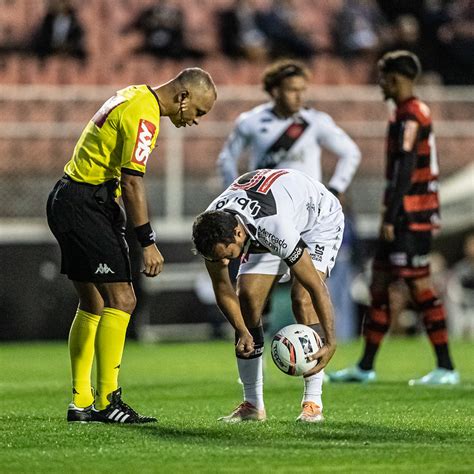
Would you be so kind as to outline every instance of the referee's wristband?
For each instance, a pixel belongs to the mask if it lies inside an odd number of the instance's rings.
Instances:
[[[339,198],[340,192],[335,189],[332,187],[328,187],[328,190],[334,195],[338,198]]]
[[[150,222],[137,227],[134,229],[138,240],[142,247],[146,247],[154,244],[156,239],[156,235],[154,231],[151,226]]]

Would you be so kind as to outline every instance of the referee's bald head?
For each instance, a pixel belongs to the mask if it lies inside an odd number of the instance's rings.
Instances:
[[[186,89],[206,94],[211,94],[215,101],[217,97],[217,90],[214,82],[210,74],[206,71],[198,67],[191,67],[183,70],[174,78]]]

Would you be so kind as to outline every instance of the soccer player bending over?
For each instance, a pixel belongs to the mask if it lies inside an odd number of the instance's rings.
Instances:
[[[325,281],[334,265],[344,230],[344,216],[338,199],[320,183],[302,172],[288,169],[263,169],[249,172],[238,178],[197,217],[193,226],[193,239],[196,251],[204,257],[206,267],[211,278],[218,306],[234,328],[238,372],[243,384],[244,400],[230,415],[220,418],[223,422],[261,421],[266,419],[263,395],[263,373],[262,358],[264,343],[262,313],[272,288],[289,269],[294,277],[291,293],[293,311],[297,322],[309,326],[321,335],[326,344],[311,359],[319,359],[318,364],[305,374],[302,411],[297,420],[304,422],[318,422],[323,420],[321,393],[325,367],[336,350],[333,309]],[[230,279],[228,268],[230,260],[241,258],[235,291]]]
[[[143,271],[147,277],[155,277],[162,271],[164,260],[155,243],[155,234],[149,221],[143,178],[150,153],[154,147],[159,132],[160,118],[167,115],[176,127],[198,124],[199,118],[209,112],[216,98],[216,88],[208,73],[197,67],[184,70],[169,82],[153,88],[146,85],[130,86],[119,91],[102,106],[85,128],[74,150],[72,158],[65,166],[65,174],[56,184],[50,194],[47,205],[48,223],[60,246],[62,258],[61,269],[72,280],[79,299],[79,305],[69,333],[69,347],[72,373],[73,399],[68,408],[67,421],[75,422],[146,423],[157,419],[140,415],[122,401],[118,380],[127,327],[136,302],[132,281],[128,248],[125,238],[125,213],[117,201],[121,194],[127,215],[134,225],[137,238],[143,249]],[[91,371],[95,353],[97,376],[95,398],[91,383]]]
[[[391,320],[388,289],[391,282],[399,278],[404,279],[409,288],[412,299],[422,317],[427,334],[436,354],[437,368],[421,378],[408,381],[410,385],[427,384],[459,384],[459,374],[454,369],[448,347],[448,337],[444,307],[434,289],[430,276],[429,255],[432,239],[432,231],[439,227],[438,166],[430,111],[427,105],[414,96],[414,83],[421,70],[418,58],[412,53],[405,51],[395,51],[385,54],[378,64],[380,75],[379,83],[386,100],[391,99],[396,103],[396,111],[389,125],[387,149],[386,177],[387,181],[380,234],[373,266],[373,274],[370,288],[371,304],[364,326],[365,348],[362,357],[357,365],[329,374],[331,381],[344,381],[367,382],[375,380],[374,360],[384,336],[389,329]]]

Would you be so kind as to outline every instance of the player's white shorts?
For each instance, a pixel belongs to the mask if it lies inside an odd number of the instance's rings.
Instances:
[[[301,237],[306,244],[315,268],[329,276],[331,271],[334,266],[338,252],[342,242],[344,227],[344,215],[341,209],[331,214],[323,224],[318,225],[317,229],[303,233]],[[248,254],[245,262],[241,263],[238,275],[245,274],[257,274],[282,275],[289,274],[289,266],[279,257],[266,252],[259,254]]]

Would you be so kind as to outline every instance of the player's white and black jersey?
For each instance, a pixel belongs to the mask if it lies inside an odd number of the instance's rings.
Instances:
[[[327,185],[339,192],[343,192],[347,189],[360,162],[360,150],[351,138],[340,128],[335,123],[328,114],[309,108],[302,108],[299,112],[288,118],[279,117],[275,113],[273,103],[265,103],[241,114],[237,119],[233,130],[226,142],[219,156],[219,163],[225,186],[229,186],[238,175],[238,160],[243,151],[249,146],[251,151],[249,170],[260,169],[290,168],[302,171],[318,181],[322,181],[320,160],[322,148],[332,152],[339,158],[334,174]]]
[[[248,254],[269,252],[283,260],[290,266],[296,263],[302,255],[306,246],[313,260],[322,261],[324,252],[324,242],[333,240],[338,236],[342,239],[343,217],[340,202],[324,185],[305,174],[296,170],[284,169],[275,170],[263,169],[246,173],[235,181],[232,185],[211,203],[207,210],[223,210],[234,213],[243,225],[250,236]]]

